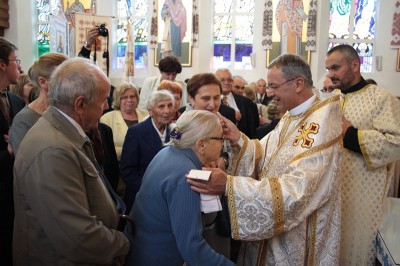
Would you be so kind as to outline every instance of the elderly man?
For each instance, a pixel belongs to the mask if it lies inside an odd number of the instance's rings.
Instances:
[[[224,129],[225,137],[231,141],[233,150],[231,158],[230,171],[234,177],[226,174],[219,169],[212,169],[211,179],[207,182],[187,180],[197,192],[211,194],[227,194],[233,238],[246,241],[239,259],[238,265],[339,265],[340,200],[339,181],[341,140],[341,113],[339,96],[332,97],[325,101],[318,101],[312,90],[313,82],[309,65],[300,56],[289,54],[278,56],[268,67],[269,94],[278,103],[278,110],[289,110],[282,118],[276,129],[260,141],[247,138],[229,121],[221,117]]]
[[[113,200],[119,202],[106,180],[95,158],[90,140],[85,133],[97,127],[104,108],[107,108],[107,98],[110,88],[110,84],[105,74],[87,59],[75,58],[66,61],[55,70],[51,78],[49,97],[50,105],[48,109],[27,134],[21,143],[15,162],[14,173],[15,226],[13,248],[14,265],[113,265],[122,260],[129,250],[129,241],[117,228],[119,221],[119,212]]]
[[[249,99],[239,94],[233,93],[233,79],[230,70],[225,68],[221,68],[216,71],[215,75],[222,85],[222,102],[232,108],[236,110],[236,118],[237,124],[239,129],[250,138],[256,137],[256,129],[259,125],[259,121],[258,110],[256,104]]]
[[[272,99],[272,97],[268,97],[266,88],[267,90],[266,81],[263,79],[259,79],[256,84],[256,102],[264,105],[267,106]]]
[[[382,212],[383,205],[394,169],[395,161],[400,158],[400,101],[379,86],[368,84],[360,74],[360,59],[355,49],[349,45],[337,45],[327,53],[325,64],[328,71],[328,76],[332,81],[335,88],[339,88],[344,95],[343,110],[344,114],[343,133],[343,143],[344,149],[341,185],[342,189],[342,223],[340,265],[374,265],[376,255],[375,240]]]
[[[247,81],[242,77],[237,75],[235,76],[233,76],[233,83],[232,92],[236,93],[237,94],[245,96],[244,94],[245,88],[246,84],[247,86]]]

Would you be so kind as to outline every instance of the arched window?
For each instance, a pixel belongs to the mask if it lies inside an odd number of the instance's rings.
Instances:
[[[329,49],[334,46],[340,44],[350,44],[356,49],[360,57],[361,63],[361,72],[372,72],[372,65],[374,53],[375,33],[376,0],[330,0],[330,15],[329,38]]]
[[[254,32],[253,33],[255,1],[253,0],[214,0],[214,15],[213,28],[214,40],[213,47],[214,51],[213,56],[213,67],[218,68],[225,67],[233,69],[252,69],[251,62],[251,54],[253,50]]]
[[[145,68],[147,59],[147,52],[148,44],[147,46],[148,34],[148,0],[119,0],[117,3],[117,68],[123,68],[125,60],[125,53],[127,45],[127,30],[128,20],[130,20],[133,25],[133,29],[135,49],[134,55],[135,57],[135,68]]]
[[[37,32],[38,52],[38,56],[50,52],[50,16],[56,13],[57,7],[59,0],[37,0],[36,5],[38,17],[38,28]]]

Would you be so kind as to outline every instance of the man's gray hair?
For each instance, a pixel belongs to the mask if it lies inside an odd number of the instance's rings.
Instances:
[[[246,83],[247,83],[247,80],[242,77],[243,76],[237,75],[235,75],[231,78],[234,79],[238,79]]]
[[[61,110],[69,112],[73,110],[76,99],[80,96],[84,96],[88,104],[93,103],[96,99],[98,91],[99,81],[99,75],[105,75],[100,68],[93,64],[89,59],[77,57],[76,58],[72,58],[65,61],[56,68],[51,77],[49,92],[49,101],[51,105]]]
[[[232,77],[232,71],[231,73],[230,69],[223,67],[224,68],[220,68],[215,71],[215,75],[216,74],[220,72],[229,72],[231,75]]]
[[[176,134],[180,135],[180,138],[172,138],[172,141],[175,147],[179,149],[193,149],[195,146],[197,140],[202,139],[206,139],[212,137],[220,137],[213,135],[216,128],[221,127],[218,117],[213,113],[209,111],[201,110],[191,110],[183,113],[176,122],[176,124],[172,126],[171,130],[177,132]]]
[[[268,69],[275,67],[281,69],[286,79],[293,79],[299,77],[304,78],[307,87],[312,88],[313,84],[312,76],[310,67],[308,63],[301,57],[297,55],[293,54],[284,54],[279,56],[275,59],[269,64]]]
[[[152,93],[149,98],[147,104],[147,110],[151,110],[152,109],[161,101],[171,101],[174,103],[175,101],[174,96],[169,91],[165,90],[160,90]]]

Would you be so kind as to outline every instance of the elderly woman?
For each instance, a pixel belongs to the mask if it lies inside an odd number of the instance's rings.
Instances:
[[[172,93],[173,97],[174,95],[175,103],[174,108],[175,108],[174,112],[174,116],[172,120],[172,121],[176,121],[179,117],[180,115],[179,110],[181,102],[182,96],[182,86],[180,83],[173,81],[167,80],[163,80],[158,87],[157,90],[166,90]]]
[[[49,105],[48,99],[49,85],[51,75],[57,66],[69,58],[65,55],[60,53],[48,53],[43,55],[36,60],[29,70],[28,73],[30,81],[33,85],[40,88],[39,96],[16,115],[10,129],[10,143],[16,155],[20,144],[28,131],[37,121],[42,115]]]
[[[120,163],[120,176],[126,185],[126,189],[124,198],[128,211],[132,206],[136,195],[141,185],[142,178],[150,162],[154,157],[169,141],[169,130],[168,126],[172,119],[174,111],[174,99],[171,93],[167,91],[156,91],[151,94],[147,106],[150,117],[145,120],[141,123],[131,126],[128,130],[123,146]]]
[[[148,116],[148,112],[145,110],[137,108],[139,101],[139,96],[138,91],[135,85],[128,82],[124,82],[119,84],[114,91],[113,96],[114,101],[112,106],[114,110],[104,114],[99,121],[107,125],[112,129],[113,133],[113,137],[115,148],[117,155],[118,161],[120,161],[122,148],[128,129],[131,125],[136,124],[144,120],[145,117]]]
[[[127,225],[125,232],[131,243],[130,251],[127,258],[127,265],[181,265],[185,262],[189,265],[235,265],[222,255],[215,252],[205,241],[203,237],[200,194],[192,191],[185,180],[185,175],[192,169],[200,169],[211,161],[215,161],[219,156],[224,139],[221,126],[216,115],[208,111],[190,111],[181,115],[171,133],[172,145],[160,151],[155,157],[149,166],[143,178],[143,183],[129,217],[135,220],[136,233],[132,234],[130,224]]]

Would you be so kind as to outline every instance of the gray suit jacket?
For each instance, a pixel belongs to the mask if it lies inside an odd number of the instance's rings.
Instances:
[[[62,114],[54,108],[50,107],[27,134],[21,143],[15,162],[14,174],[15,227],[13,248],[14,260],[14,265],[113,265],[113,258],[127,254],[129,247],[128,241],[122,233],[116,230],[119,220],[119,216],[114,203],[100,177],[93,163],[95,158],[90,150],[90,144]]]

